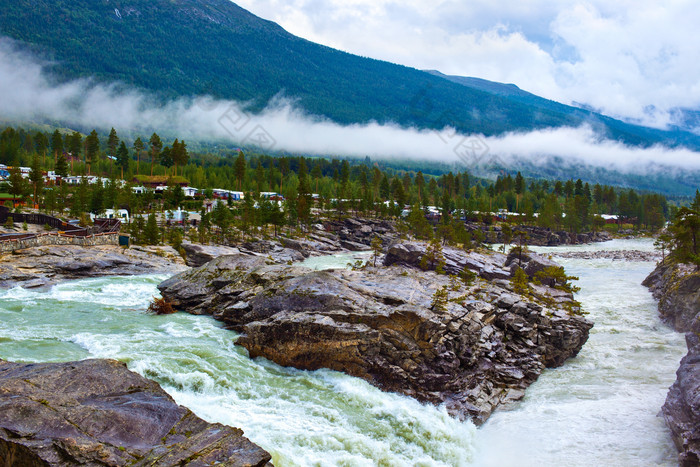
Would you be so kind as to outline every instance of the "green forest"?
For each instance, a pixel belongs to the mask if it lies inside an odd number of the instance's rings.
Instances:
[[[431,175],[420,171],[400,170],[367,160],[346,160],[316,157],[275,157],[265,154],[236,152],[226,157],[204,153],[190,153],[184,140],[163,141],[156,133],[129,141],[122,140],[114,128],[104,137],[93,131],[86,135],[76,132],[33,132],[7,127],[0,134],[0,163],[12,167],[31,167],[29,178],[24,180],[18,170],[10,170],[10,179],[0,184],[0,190],[17,199],[33,202],[44,212],[66,214],[78,218],[89,212],[98,215],[106,209],[127,209],[131,214],[150,213],[181,207],[190,211],[201,211],[203,198],[213,198],[213,188],[246,192],[245,202],[218,203],[219,208],[202,222],[227,227],[237,225],[245,231],[255,226],[307,225],[323,212],[331,216],[363,215],[405,218],[409,228],[418,238],[431,238],[436,231],[433,224],[441,223],[437,233],[447,239],[465,237],[464,220],[493,222],[492,213],[502,210],[520,214],[509,221],[574,232],[621,228],[618,224],[608,226],[599,214],[616,214],[631,228],[658,230],[678,209],[659,194],[644,193],[574,180],[528,180],[519,173],[503,174],[493,181],[476,178],[466,172]],[[104,177],[105,183],[88,184],[86,177],[77,185],[45,186],[41,173],[54,170],[60,176],[89,174]],[[132,187],[155,180],[170,186],[164,193],[134,194]],[[272,201],[260,199],[260,192],[278,192],[286,199],[281,209],[274,209]],[[197,199],[186,198],[182,189],[185,184],[204,191]],[[431,212],[441,218],[430,223]]]

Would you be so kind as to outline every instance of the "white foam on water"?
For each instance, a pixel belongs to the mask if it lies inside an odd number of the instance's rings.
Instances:
[[[580,466],[602,465],[629,466],[677,466],[677,454],[662,418],[657,416],[664,402],[668,388],[673,383],[680,358],[685,354],[684,338],[660,321],[655,301],[641,283],[654,266],[652,262],[630,262],[601,259],[586,260],[554,258],[566,267],[567,273],[581,278],[578,284],[582,289],[577,297],[595,324],[588,341],[578,356],[560,368],[546,371],[528,390],[524,400],[509,411],[499,411],[479,430],[477,443],[479,449],[474,466],[532,466],[555,465]],[[653,247],[651,240],[632,240],[580,246],[566,247],[567,251],[594,251],[632,249],[651,251]],[[540,252],[553,250],[549,248],[535,248]]]
[[[675,465],[675,451],[663,421],[656,417],[684,350],[683,338],[659,321],[655,303],[640,282],[654,265],[643,262],[561,259],[569,274],[581,276],[579,298],[595,323],[589,341],[579,355],[559,369],[547,370],[527,392],[525,399],[510,410],[499,410],[479,431],[470,423],[461,423],[448,416],[444,408],[424,405],[401,395],[384,393],[361,380],[328,370],[308,372],[280,367],[264,359],[249,359],[245,350],[234,345],[237,335],[208,317],[187,315],[151,316],[144,313],[164,276],[92,279],[63,283],[47,291],[16,289],[0,292],[0,358],[9,356],[24,361],[52,361],[63,356],[114,358],[127,362],[131,369],[160,382],[175,399],[203,418],[243,428],[248,437],[272,453],[275,465],[502,466]],[[629,249],[650,250],[652,241],[633,240],[566,248],[570,251]],[[320,261],[320,267],[343,267],[352,259],[343,256]]]

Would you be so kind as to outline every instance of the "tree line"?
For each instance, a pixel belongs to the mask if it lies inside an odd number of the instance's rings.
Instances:
[[[7,127],[0,134],[0,163],[13,166],[28,165],[32,168],[30,180],[20,180],[16,173],[4,187],[19,197],[29,196],[44,209],[53,210],[55,206],[67,207],[71,213],[94,212],[109,208],[124,208],[134,212],[149,211],[185,202],[183,194],[174,185],[162,198],[152,194],[134,195],[130,187],[138,175],[156,175],[168,177],[184,177],[190,185],[204,190],[217,188],[247,192],[252,200],[257,199],[256,193],[267,191],[280,192],[288,201],[284,207],[290,218],[300,222],[309,222],[313,206],[332,209],[340,215],[351,213],[398,217],[406,206],[425,217],[426,210],[432,205],[441,213],[455,214],[456,219],[471,218],[489,221],[490,213],[502,210],[520,214],[517,221],[550,228],[577,232],[604,228],[604,221],[598,214],[615,214],[638,228],[659,229],[677,210],[661,195],[574,180],[528,180],[520,174],[503,173],[493,181],[477,178],[463,170],[437,175],[385,166],[368,158],[355,160],[320,157],[312,157],[235,152],[223,156],[209,153],[190,153],[185,142],[177,138],[165,146],[157,133],[127,141],[120,139],[115,128],[102,137],[95,129],[86,135],[73,131],[34,132]],[[85,182],[75,187],[60,186],[45,191],[38,173],[51,169],[60,174],[92,174],[110,178],[110,183],[90,185]]]

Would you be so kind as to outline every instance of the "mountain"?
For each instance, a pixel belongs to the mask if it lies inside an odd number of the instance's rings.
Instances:
[[[646,146],[661,143],[671,146],[683,145],[700,150],[700,136],[684,131],[661,131],[628,124],[584,110],[545,100],[511,86],[472,79],[438,76],[411,68],[353,55],[310,42],[292,35],[276,24],[259,18],[227,0],[0,0],[0,35],[10,37],[53,62],[51,70],[59,82],[88,76],[104,82],[116,82],[152,91],[163,98],[207,94],[215,97],[251,102],[251,111],[261,110],[275,96],[282,95],[293,99],[310,114],[326,117],[340,123],[392,122],[407,127],[438,129],[450,125],[465,133],[481,133],[488,136],[507,132],[590,124],[603,136],[633,145]]]
[[[693,118],[698,119],[700,113],[693,114],[689,112],[684,115],[688,126],[677,126],[675,131],[665,131],[631,124],[605,116],[588,109],[583,106],[568,106],[533,94],[522,90],[513,84],[504,84],[485,80],[478,78],[447,75],[433,69],[426,72],[454,83],[459,84],[471,89],[479,90],[509,99],[510,101],[525,105],[532,109],[537,109],[562,115],[566,118],[590,125],[602,134],[615,139],[621,140],[628,144],[639,146],[646,146],[650,142],[663,142],[667,144],[671,141],[696,149],[698,140],[689,130]],[[676,146],[672,142],[669,146]]]

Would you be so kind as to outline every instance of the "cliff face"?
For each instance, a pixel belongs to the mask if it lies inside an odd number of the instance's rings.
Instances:
[[[667,260],[659,265],[642,283],[648,287],[659,301],[659,309],[662,319],[681,332],[687,332],[686,337],[688,353],[681,361],[676,380],[670,389],[662,410],[665,420],[671,431],[674,442],[679,451],[679,465],[684,466],[700,466],[700,339],[698,335],[700,328],[698,317],[700,310],[700,275],[692,266],[673,263]]]
[[[654,296],[659,302],[659,311],[663,320],[680,332],[686,332],[692,330],[697,316],[700,311],[700,273],[696,272],[694,266],[679,264],[666,260],[660,264],[642,283],[649,288]],[[693,330],[700,330],[699,327]]]
[[[685,335],[689,351],[687,355],[682,359],[677,373],[677,379],[671,387],[662,410],[665,420],[671,431],[674,442],[679,451],[679,464],[684,467],[695,467],[700,465],[700,338],[694,333],[689,333]]]
[[[406,265],[356,270],[312,271],[306,268],[266,264],[262,258],[239,255],[220,257],[201,267],[181,274],[160,284],[161,294],[176,307],[191,313],[212,315],[243,335],[236,342],[249,350],[251,357],[263,356],[281,365],[310,370],[329,368],[362,378],[384,390],[399,392],[425,402],[444,403],[453,415],[483,423],[497,406],[523,397],[525,389],[548,367],[560,366],[567,358],[575,356],[586,341],[592,324],[580,316],[571,315],[560,306],[573,300],[568,292],[536,285],[527,297],[514,293],[508,280],[510,272],[505,266],[506,257],[502,255],[469,255],[455,250],[446,252],[448,269],[470,269],[479,275],[472,284]],[[402,257],[407,264],[420,259],[424,246],[413,244],[392,247],[388,254]],[[441,305],[434,304],[437,290],[444,290],[445,296]]]
[[[177,466],[181,465],[268,466],[270,455],[244,437],[240,429],[206,422],[175,402],[158,384],[128,370],[124,364],[113,360],[86,360],[78,362],[43,364],[23,364],[0,361],[0,465],[29,467],[53,465],[60,466],[95,465],[117,466],[140,465]]]

